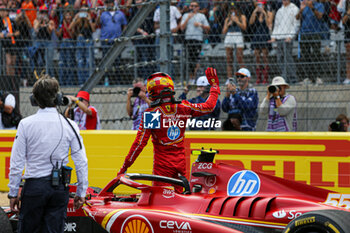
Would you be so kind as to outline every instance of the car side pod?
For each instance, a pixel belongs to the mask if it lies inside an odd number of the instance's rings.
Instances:
[[[340,210],[336,210],[328,209],[326,210],[321,210],[309,212],[302,215],[296,218],[288,224],[283,233],[299,233],[297,232],[308,233],[314,232],[321,233],[350,233],[350,212]]]
[[[175,233],[173,232],[194,233],[243,233],[241,231],[207,221],[205,221],[177,214],[141,209],[117,209],[108,211],[104,211],[98,208],[86,208],[86,210],[91,218],[92,218],[108,232],[113,233],[127,232],[142,233]]]

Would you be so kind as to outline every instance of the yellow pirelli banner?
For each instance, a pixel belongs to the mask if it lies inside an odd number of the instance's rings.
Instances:
[[[195,161],[196,157],[190,154],[192,150],[207,149],[211,148],[219,150],[219,154],[215,158],[216,162],[223,162],[244,168],[316,186],[329,189],[343,193],[350,193],[350,133],[333,133],[329,132],[303,133],[231,132],[187,132],[185,143],[187,176],[189,176],[191,164]],[[136,135],[136,131],[81,131],[86,149],[89,166],[89,182],[91,186],[103,187],[117,174],[127,154]],[[5,131],[0,131],[0,191],[8,191],[8,178],[11,150],[16,131]],[[153,147],[150,139],[148,144],[134,164],[129,168],[127,172],[151,173],[153,162]],[[77,179],[73,173],[73,183]],[[71,160],[69,165],[74,166]]]

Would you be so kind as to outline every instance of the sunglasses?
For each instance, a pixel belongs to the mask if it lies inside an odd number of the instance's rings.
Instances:
[[[199,7],[199,5],[191,4],[190,7]]]
[[[79,99],[79,101],[83,102],[81,101],[85,101],[89,102],[89,101],[81,97],[77,98]]]
[[[246,78],[248,76],[241,75],[237,75],[236,78],[241,79]]]

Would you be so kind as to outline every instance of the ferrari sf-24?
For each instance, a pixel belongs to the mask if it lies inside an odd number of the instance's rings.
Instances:
[[[191,176],[189,182],[184,176],[178,179],[146,174],[123,174],[110,181],[103,189],[89,188],[86,204],[79,210],[73,209],[73,199],[76,186],[71,185],[70,190],[71,197],[67,211],[68,217],[64,232],[97,233],[236,233],[329,233],[350,233],[350,194],[344,194],[261,173],[243,169],[223,163],[213,163],[216,151],[212,150],[201,150],[197,160],[192,165]],[[6,209],[0,213],[1,232],[7,233],[16,232],[17,217]],[[123,196],[116,195],[122,186],[127,186],[135,189],[134,194]],[[166,186],[156,186],[148,185],[146,181],[162,181]],[[177,185],[183,187],[183,193],[177,193],[174,189]]]

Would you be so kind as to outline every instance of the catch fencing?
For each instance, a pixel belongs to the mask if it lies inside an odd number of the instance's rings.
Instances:
[[[104,6],[95,6],[91,8],[78,7],[49,6],[45,9],[40,6],[22,11],[10,5],[6,11],[16,26],[10,30],[19,30],[19,35],[12,37],[7,27],[3,28],[0,51],[1,62],[0,73],[3,80],[2,89],[21,94],[20,100],[21,112],[25,117],[34,111],[30,106],[27,98],[36,79],[36,74],[47,73],[57,78],[65,94],[75,94],[94,80],[96,84],[92,90],[92,104],[98,108],[104,129],[131,129],[131,119],[127,116],[125,108],[127,88],[132,87],[132,81],[136,78],[146,79],[149,74],[161,70],[169,73],[176,84],[177,95],[181,94],[184,87],[189,85],[191,90],[197,77],[204,75],[206,67],[211,66],[217,69],[223,89],[226,79],[233,76],[240,67],[247,67],[251,73],[250,85],[258,90],[260,103],[266,94],[266,87],[273,77],[281,75],[291,84],[290,93],[297,97],[299,131],[326,131],[329,123],[340,113],[348,115],[349,87],[342,84],[347,76],[346,27],[334,23],[333,14],[334,6],[324,4],[319,10],[325,12],[317,25],[317,33],[305,33],[312,36],[306,38],[297,22],[295,34],[290,35],[291,42],[282,39],[273,42],[274,29],[282,23],[282,27],[291,27],[276,20],[278,11],[281,6],[273,1],[256,2],[200,1],[199,11],[202,12],[208,24],[207,29],[205,19],[200,26],[204,32],[198,41],[187,39],[196,34],[186,31],[186,27],[182,28],[172,26],[166,16],[173,17],[173,10],[169,6],[176,6],[183,20],[191,7],[185,1],[173,2],[165,2],[168,10],[155,6],[164,2],[140,1],[136,4],[125,6],[119,4],[119,9],[124,12],[127,23],[138,17],[143,17],[138,14],[142,8],[151,5],[156,9],[145,16],[134,35],[128,36],[121,35],[115,38],[107,39],[103,33],[103,25],[98,23],[98,19],[106,10],[113,11],[118,8],[109,9]],[[237,25],[226,32],[224,28],[225,22],[237,20],[241,22],[245,17],[246,29],[237,29]],[[68,24],[63,20],[69,12],[72,22],[78,23],[68,34]],[[265,130],[265,119],[258,119],[257,130]],[[108,54],[110,48],[122,46],[120,54]],[[108,56],[113,57],[113,63],[108,66],[101,66]],[[94,78],[101,67],[103,74],[98,80]],[[28,13],[36,13],[36,19],[29,19]],[[159,14],[159,21],[154,21],[154,14]],[[222,112],[220,119],[225,120],[227,115]],[[195,97],[195,91],[191,91],[188,97]],[[182,20],[178,19],[177,25],[182,25]],[[286,38],[289,36],[279,34],[280,38]],[[300,7],[299,0],[296,6],[299,12]],[[156,30],[159,26],[160,32]],[[166,22],[166,26],[161,25]]]

